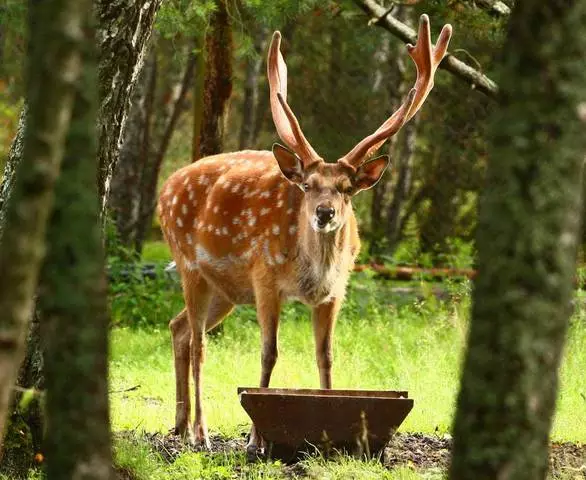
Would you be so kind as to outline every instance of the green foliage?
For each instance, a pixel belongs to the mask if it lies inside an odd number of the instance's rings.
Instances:
[[[187,0],[170,0],[163,3],[157,16],[156,23],[156,31],[160,33],[163,37],[170,39],[180,36],[191,37],[200,36],[204,34],[210,15],[216,8],[216,4],[214,0],[199,1]]]
[[[112,277],[109,286],[109,291],[111,306],[112,321],[114,325],[137,327],[162,327],[183,308],[183,299],[181,291],[174,280],[164,270],[166,263],[156,265],[154,270],[155,278],[144,278],[141,264],[130,264],[111,257],[109,264],[109,270]]]

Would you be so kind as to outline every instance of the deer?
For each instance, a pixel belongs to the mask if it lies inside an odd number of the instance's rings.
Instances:
[[[416,45],[407,44],[407,50],[417,69],[417,80],[401,105],[376,131],[362,140],[349,152],[335,162],[328,162],[318,155],[304,135],[297,119],[287,101],[287,68],[280,49],[282,35],[276,30],[269,48],[267,63],[271,113],[277,133],[284,144],[275,143],[270,151],[247,150],[210,156],[181,168],[171,175],[163,185],[158,203],[160,224],[181,278],[185,309],[170,321],[176,379],[176,399],[175,432],[208,450],[210,443],[202,402],[202,385],[206,333],[221,323],[236,305],[255,304],[262,339],[260,387],[268,387],[278,355],[277,341],[281,306],[286,300],[297,299],[311,308],[316,358],[321,389],[332,389],[333,332],[360,245],[357,221],[352,208],[352,197],[376,185],[389,165],[389,155],[373,156],[386,140],[397,133],[419,110],[433,87],[435,72],[446,53],[452,33],[451,25],[444,26],[434,47],[431,42],[429,17],[424,14],[420,19]],[[246,448],[249,458],[263,453],[264,442],[253,424]],[[193,371],[195,419],[190,427],[191,405],[189,387],[190,364]]]

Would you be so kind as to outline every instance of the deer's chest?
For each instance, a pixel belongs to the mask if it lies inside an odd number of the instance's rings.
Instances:
[[[303,301],[311,305],[317,305],[328,301],[333,298],[340,298],[344,296],[349,275],[347,263],[341,260],[327,265],[312,262],[308,259],[299,266],[296,285],[297,293],[296,295]]]

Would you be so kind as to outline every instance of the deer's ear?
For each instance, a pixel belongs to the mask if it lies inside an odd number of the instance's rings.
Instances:
[[[388,155],[382,155],[364,163],[359,167],[354,178],[354,185],[355,193],[371,188],[379,181],[389,164],[390,159]]]
[[[303,180],[303,166],[301,161],[296,154],[278,143],[275,143],[272,148],[272,151],[278,163],[280,170],[287,179],[293,183],[300,184]]]

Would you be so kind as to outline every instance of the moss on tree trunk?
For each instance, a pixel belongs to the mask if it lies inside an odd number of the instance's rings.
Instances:
[[[41,275],[39,303],[43,318],[41,329],[45,343],[46,429],[44,450],[47,458],[47,478],[113,479],[107,386],[108,320],[98,192],[96,178],[98,167],[95,129],[97,114],[97,67],[93,31],[89,24],[83,30],[87,36],[83,80],[77,87],[71,127],[67,140],[61,175],[57,184],[55,203],[47,234],[48,252]]]
[[[59,171],[75,93],[74,85],[81,72],[81,47],[82,37],[81,20],[92,4],[88,1],[60,0],[52,2],[29,2],[30,38],[27,91],[28,107],[22,159],[14,170],[16,174],[10,197],[7,201],[5,221],[0,252],[0,330],[0,439],[3,433],[5,420],[18,369],[24,353],[24,346],[38,273],[44,254],[45,227],[52,203],[54,185]]]
[[[475,286],[472,318],[454,429],[454,448],[451,475],[452,479],[490,478],[524,480],[546,478],[548,439],[555,406],[559,365],[568,323],[580,219],[582,169],[586,148],[585,124],[579,119],[578,109],[586,100],[586,38],[582,31],[586,23],[586,2],[529,0],[517,3],[511,19],[508,39],[503,55],[499,81],[503,91],[503,103],[493,116],[491,138],[492,146],[485,190],[481,203],[477,240],[479,273]]]

